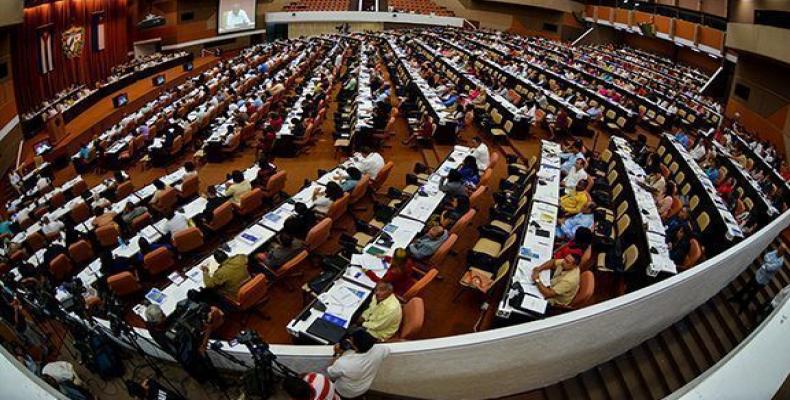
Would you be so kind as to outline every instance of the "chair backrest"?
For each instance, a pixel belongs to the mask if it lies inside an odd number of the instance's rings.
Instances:
[[[407,302],[418,295],[426,286],[438,276],[439,270],[433,268],[411,286],[403,295],[403,299]]]
[[[86,220],[91,217],[91,212],[89,206],[84,201],[80,201],[72,206],[71,210],[70,210],[69,214],[71,218],[74,223],[78,223],[82,222]]]
[[[412,339],[421,330],[424,323],[425,315],[425,306],[422,298],[416,297],[412,297],[402,308],[402,320],[400,330],[398,335],[398,339],[405,340]]]
[[[595,287],[595,282],[594,273],[591,271],[585,271],[581,273],[579,288],[576,295],[569,305],[570,308],[580,308],[586,306],[594,293]]]
[[[260,208],[263,202],[264,197],[264,193],[260,188],[255,188],[241,196],[239,204],[237,208],[237,212],[241,215],[249,215],[253,213]]]
[[[692,267],[698,263],[703,256],[703,252],[702,247],[697,239],[693,238],[690,241],[690,246],[689,251],[682,263],[681,268],[685,270]]]
[[[73,266],[69,258],[65,254],[61,254],[52,259],[49,265],[49,269],[53,276],[55,280],[59,282],[65,279],[70,276],[73,270]]]
[[[698,228],[701,233],[704,233],[707,229],[710,223],[710,218],[707,212],[701,212],[697,217],[696,219]]]
[[[450,234],[446,240],[445,240],[431,257],[428,262],[430,266],[440,266],[444,261],[447,256],[458,239],[458,235],[454,234]]]
[[[80,240],[69,246],[68,251],[71,258],[75,263],[80,264],[86,263],[96,258],[91,245],[87,240]]]
[[[158,208],[164,212],[172,210],[178,201],[178,193],[173,187],[169,187],[164,190],[157,203]]]
[[[213,217],[211,223],[206,226],[213,231],[216,231],[222,228],[232,221],[233,217],[233,203],[229,200],[224,203],[213,211]]]
[[[134,218],[131,222],[131,229],[134,231],[138,231],[142,229],[146,226],[151,224],[152,220],[151,214],[145,211],[144,213]]]
[[[350,201],[350,195],[346,192],[340,199],[334,201],[327,212],[326,216],[330,218],[334,221],[338,220],[347,212]]]
[[[182,182],[181,188],[178,194],[183,199],[190,198],[198,194],[199,190],[200,181],[198,175],[194,175],[189,177]]]
[[[699,196],[695,195],[694,195],[690,198],[689,203],[689,207],[691,211],[695,210],[699,204],[700,200]]]
[[[631,244],[623,253],[623,262],[624,270],[627,271],[633,267],[639,256],[639,252],[638,248],[635,244]]]
[[[204,244],[204,238],[202,232],[198,227],[191,227],[175,232],[172,236],[172,241],[173,245],[177,250],[178,252],[183,253],[189,252],[198,248]]]
[[[502,246],[498,255],[498,259],[506,256],[509,251],[515,244],[518,238],[518,232],[513,232],[515,233],[510,234]]]
[[[123,199],[132,194],[135,190],[134,184],[130,180],[119,184],[116,190],[115,198],[119,200]]]
[[[78,197],[88,189],[88,186],[86,182],[82,179],[80,179],[73,185],[70,191],[73,197]]]
[[[331,233],[331,229],[333,221],[332,219],[327,217],[322,220],[312,228],[308,232],[305,239],[305,245],[309,250],[313,250],[317,248],[323,244],[329,237]]]
[[[479,182],[479,185],[484,186],[488,186],[493,175],[493,171],[491,168],[487,168],[482,175]]]
[[[622,214],[619,219],[618,217],[617,224],[617,230],[618,236],[622,235],[627,231],[631,224],[631,219],[629,215],[627,214]]]
[[[292,271],[304,261],[309,255],[308,250],[303,250],[283,264],[280,268],[274,271],[277,278],[288,275]]]
[[[482,205],[483,200],[486,193],[489,187],[483,185],[479,185],[475,191],[471,194],[469,199],[470,207],[479,210]]]
[[[37,231],[27,235],[25,243],[33,252],[43,248],[47,245],[47,238],[39,231]]]
[[[144,256],[144,268],[152,275],[158,275],[168,270],[175,265],[175,259],[173,253],[164,247],[160,247]]]
[[[140,291],[142,288],[137,278],[130,271],[126,271],[112,275],[107,278],[107,283],[110,289],[118,296],[126,296]]]
[[[114,223],[97,228],[95,232],[97,239],[99,243],[102,247],[108,247],[113,246],[117,244],[117,240],[120,235],[120,232]]]
[[[681,200],[676,196],[674,196],[672,205],[668,213],[667,218],[670,218],[676,215],[683,208],[683,204]]]
[[[353,189],[350,194],[350,203],[354,204],[361,200],[366,194],[369,186],[370,180],[370,175],[364,174]]]
[[[281,192],[284,188],[287,180],[287,171],[283,170],[272,175],[267,183],[266,189],[264,193],[266,198],[272,197],[276,195]]]
[[[65,196],[63,192],[61,191],[55,191],[51,196],[48,203],[50,209],[54,209],[58,208],[64,204],[65,204]]]
[[[265,297],[269,289],[268,280],[265,274],[257,274],[240,287],[237,296],[237,305],[239,309],[246,310],[260,303]]]
[[[490,153],[489,164],[487,168],[493,170],[497,167],[501,160],[501,156],[500,155],[497,151],[494,151]]]
[[[376,191],[380,189],[386,181],[390,175],[394,167],[394,162],[390,161],[384,165],[373,180],[370,185],[373,190]]]
[[[459,218],[450,230],[450,234],[454,234],[459,236],[463,233],[474,218],[477,211],[474,209],[470,208],[464,215]]]

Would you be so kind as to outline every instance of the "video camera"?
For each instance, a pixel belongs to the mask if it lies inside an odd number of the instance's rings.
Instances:
[[[167,339],[175,343],[186,334],[193,338],[197,338],[201,336],[208,318],[210,306],[204,303],[193,301],[189,299],[179,302],[173,314],[168,319],[168,325],[165,334]]]

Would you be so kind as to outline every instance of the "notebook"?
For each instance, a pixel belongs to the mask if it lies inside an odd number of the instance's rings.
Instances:
[[[322,318],[319,318],[314,321],[307,330],[307,333],[326,340],[331,343],[338,343],[342,339],[346,332],[345,328],[341,327],[334,323]]]

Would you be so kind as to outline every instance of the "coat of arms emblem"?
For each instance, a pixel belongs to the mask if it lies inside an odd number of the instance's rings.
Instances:
[[[83,27],[74,26],[63,32],[62,37],[63,50],[66,57],[70,59],[81,55],[85,40],[85,31]]]

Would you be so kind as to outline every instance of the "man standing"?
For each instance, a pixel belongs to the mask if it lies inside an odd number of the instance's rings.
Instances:
[[[356,398],[366,393],[372,384],[383,361],[390,354],[390,349],[383,345],[376,345],[376,338],[363,329],[359,329],[350,334],[346,340],[347,346],[346,350],[339,344],[335,346],[335,359],[332,365],[327,368],[327,374],[334,382],[337,393],[344,398]]]
[[[775,250],[767,252],[763,258],[763,262],[753,278],[742,288],[727,300],[738,302],[739,306],[739,313],[741,313],[754,301],[756,294],[768,284],[772,280],[775,273],[781,269],[784,265],[784,255],[786,251],[784,245],[779,245]]]

